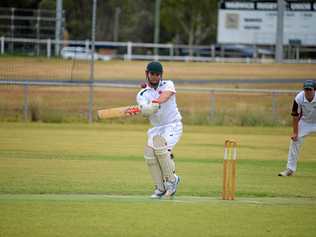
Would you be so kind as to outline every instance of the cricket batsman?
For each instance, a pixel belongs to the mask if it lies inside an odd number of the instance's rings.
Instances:
[[[293,102],[292,112],[291,114],[293,117],[293,124],[292,122],[293,132],[291,138],[288,155],[287,169],[279,173],[279,176],[291,176],[295,173],[297,166],[297,160],[298,162],[300,148],[303,143],[305,136],[306,136],[313,132],[316,132],[316,98],[315,93],[316,85],[315,81],[311,80],[304,81],[303,90],[297,94]]]
[[[148,139],[144,151],[144,157],[155,186],[155,190],[151,196],[151,198],[171,197],[175,195],[180,178],[175,172],[175,163],[173,157],[172,150],[177,143],[179,141],[183,131],[182,118],[178,110],[176,102],[176,90],[173,82],[169,80],[162,80],[163,71],[163,67],[159,61],[152,61],[147,66],[145,72],[147,82],[145,86],[137,95],[137,103],[143,116],[147,117],[153,127],[149,129],[147,133]]]

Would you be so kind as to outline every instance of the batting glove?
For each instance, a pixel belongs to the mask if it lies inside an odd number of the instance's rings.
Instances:
[[[131,115],[135,115],[139,113],[140,112],[142,111],[137,107],[132,107],[128,108],[125,112],[127,114],[133,116]]]
[[[158,111],[160,107],[160,105],[157,101],[153,101],[147,104],[140,105],[141,113],[142,111],[143,116],[147,116],[146,117],[150,116]]]

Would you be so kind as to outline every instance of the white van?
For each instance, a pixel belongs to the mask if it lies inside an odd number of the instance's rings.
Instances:
[[[86,60],[90,60],[91,58],[91,51],[83,47],[65,47],[61,50],[61,54],[62,58],[67,59],[75,59]],[[111,57],[106,55],[100,55],[96,53],[94,53],[94,59],[97,60],[107,61],[111,59]]]

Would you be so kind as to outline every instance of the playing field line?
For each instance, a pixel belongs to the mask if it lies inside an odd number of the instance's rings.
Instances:
[[[286,197],[243,197],[237,198],[233,201],[225,201],[218,197],[211,197],[189,196],[177,196],[172,199],[151,199],[147,196],[141,195],[113,195],[91,194],[0,194],[0,202],[5,201],[74,201],[95,202],[93,201],[116,202],[162,202],[185,203],[195,204],[204,203],[217,204],[221,203],[242,204],[282,205],[296,204],[300,204],[304,205],[308,204],[312,205],[316,205],[316,198],[308,198]]]

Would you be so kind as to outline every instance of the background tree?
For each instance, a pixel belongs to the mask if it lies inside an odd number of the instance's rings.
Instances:
[[[215,42],[216,38],[217,14],[217,0],[162,0],[161,19],[161,24],[167,31],[172,33],[171,42],[179,44],[182,43],[191,45],[208,44]]]
[[[145,42],[153,42],[154,14],[154,1],[136,0],[132,1],[128,0],[124,0],[122,5],[122,9],[120,31],[120,40],[124,41]]]
[[[38,5],[40,1],[41,0],[13,0],[15,1],[9,0],[1,0],[0,5],[0,7],[7,8],[12,8],[10,7],[17,8],[22,8],[33,9],[37,9]]]
[[[160,35],[160,43],[166,43],[187,44],[191,45],[215,43],[216,39],[217,13],[217,0],[161,0]],[[153,42],[154,24],[155,1],[141,0],[98,0],[97,10],[96,33],[96,40],[101,41],[112,41],[114,38],[114,32],[117,32],[118,41],[149,42]],[[65,26],[69,34],[69,39],[78,40],[83,40],[91,38],[91,32],[92,0],[63,0],[63,7],[66,19]],[[56,10],[56,0],[17,0],[13,1],[7,0],[0,1],[0,7],[7,7]],[[119,17],[115,17],[115,12],[119,11]]]

